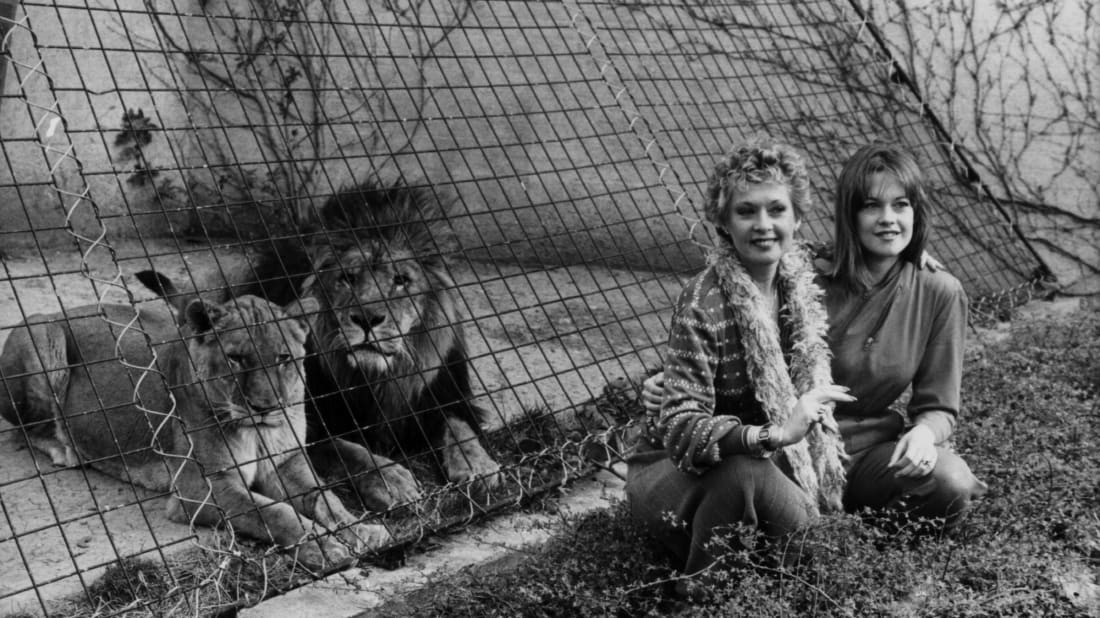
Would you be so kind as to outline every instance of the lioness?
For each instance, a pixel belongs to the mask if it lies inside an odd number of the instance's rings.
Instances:
[[[303,449],[305,434],[303,363],[307,326],[298,316],[313,304],[290,304],[286,310],[254,296],[243,296],[219,305],[195,298],[183,307],[178,328],[170,311],[160,307],[135,308],[122,305],[87,306],[57,314],[33,316],[13,330],[0,355],[0,416],[23,428],[30,445],[50,455],[56,466],[85,464],[123,480],[159,491],[175,489],[166,506],[170,520],[214,526],[224,519],[244,535],[297,549],[296,559],[309,569],[343,565],[353,561],[345,542],[358,550],[377,547],[390,537],[383,525],[360,525],[331,492],[321,489]],[[333,528],[342,542],[321,533]],[[151,365],[164,376],[143,370]]]
[[[247,280],[235,289],[235,294],[254,294],[283,305],[301,297],[315,298],[321,306],[307,345],[310,354],[306,362],[310,453],[319,472],[351,478],[366,507],[379,511],[420,498],[420,485],[408,469],[389,458],[420,451],[426,443],[450,482],[476,481],[476,486],[486,490],[498,485],[500,468],[478,440],[485,411],[474,404],[459,302],[447,261],[456,244],[439,200],[429,191],[400,185],[383,186],[371,181],[335,194],[321,209],[318,225],[289,240],[274,241],[249,265]],[[155,272],[137,273],[152,290],[158,291]]]

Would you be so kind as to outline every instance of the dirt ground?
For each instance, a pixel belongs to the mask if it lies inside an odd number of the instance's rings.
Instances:
[[[657,347],[666,339],[667,310],[682,284],[675,276],[586,266],[540,269],[473,263],[456,266],[454,273],[469,320],[464,324],[479,402],[491,410],[495,426],[504,425],[526,406],[543,405],[562,414],[598,395],[607,382],[622,376],[635,376],[657,362]],[[173,553],[205,544],[204,536],[164,518],[163,496],[135,488],[89,469],[56,469],[43,454],[29,451],[19,430],[0,420],[0,612],[35,610],[44,600],[83,591],[105,567],[121,557],[138,555],[161,561]],[[242,256],[231,248],[188,247],[134,242],[114,246],[112,253],[99,247],[84,252],[57,250],[6,255],[0,265],[0,346],[6,340],[11,326],[36,313],[51,313],[98,302],[161,302],[132,278],[133,273],[151,266],[178,281],[201,280],[220,269],[228,272],[241,263]]]

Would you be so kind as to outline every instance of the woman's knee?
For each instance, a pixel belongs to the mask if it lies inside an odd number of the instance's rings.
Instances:
[[[748,489],[765,480],[770,474],[769,467],[774,467],[770,461],[748,455],[733,455],[727,457],[707,470],[699,479],[707,490],[717,490],[728,491],[734,488],[741,488]]]
[[[625,496],[628,510],[635,524],[651,532],[656,532],[666,528],[675,517],[672,506],[666,503],[657,496],[651,487],[632,485],[628,483],[625,488]]]
[[[708,474],[717,473],[707,479],[707,508],[699,509],[712,519],[719,513],[730,519],[726,523],[738,523],[758,528],[768,536],[780,536],[804,527],[815,519],[815,510],[808,495],[770,460],[751,456],[740,455],[729,458]]]
[[[928,506],[939,512],[936,514],[951,518],[965,511],[973,500],[984,494],[987,486],[975,476],[965,461],[953,453],[947,456],[942,456],[934,472],[935,487],[928,501]]]

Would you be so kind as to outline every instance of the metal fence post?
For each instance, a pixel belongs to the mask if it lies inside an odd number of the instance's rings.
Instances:
[[[17,2],[14,0],[0,0],[0,98],[2,98],[8,51],[6,36],[13,22]]]

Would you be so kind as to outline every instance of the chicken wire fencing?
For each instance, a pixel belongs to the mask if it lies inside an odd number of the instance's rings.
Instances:
[[[977,315],[992,315],[1025,299],[1044,270],[885,47],[859,3],[786,1],[709,3],[488,1],[342,2],[337,0],[0,2],[0,248],[4,270],[0,408],[0,610],[62,615],[132,611],[204,614],[246,604],[543,493],[617,459],[636,413],[639,379],[659,365],[671,306],[683,278],[701,265],[698,199],[713,161],[737,141],[763,131],[806,152],[817,206],[802,229],[807,242],[830,242],[832,185],[844,157],[874,138],[894,139],[918,154],[934,189],[933,253],[965,284]]]

